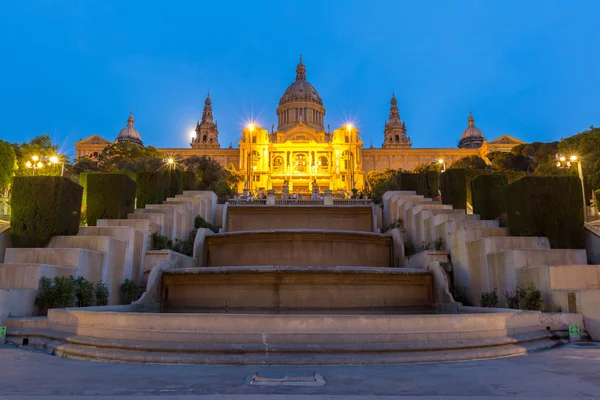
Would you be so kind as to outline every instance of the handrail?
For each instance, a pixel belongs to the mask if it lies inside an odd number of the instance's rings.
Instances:
[[[325,199],[275,199],[275,206],[301,205],[325,205]],[[232,206],[258,206],[267,205],[267,199],[256,199],[250,200],[242,198],[238,199],[229,199],[227,202]],[[332,199],[334,206],[355,205],[363,205],[367,206],[371,205],[372,201],[371,199],[334,199]]]

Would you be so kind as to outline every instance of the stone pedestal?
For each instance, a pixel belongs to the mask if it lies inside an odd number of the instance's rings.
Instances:
[[[333,202],[332,191],[328,189],[324,191],[324,205],[333,205]]]
[[[314,198],[318,198],[320,193],[318,184],[314,183],[312,185],[312,197]]]
[[[269,190],[267,193],[266,201],[266,205],[270,206],[274,206],[275,204],[275,191],[273,190]]]
[[[288,184],[284,184],[282,187],[282,199],[288,199],[289,195],[289,188]]]

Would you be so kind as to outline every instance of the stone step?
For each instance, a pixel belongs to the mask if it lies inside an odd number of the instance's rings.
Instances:
[[[162,214],[163,216],[162,233],[172,239],[176,238],[176,228],[177,230],[176,222],[176,216],[177,212],[174,208],[158,209],[135,209],[133,213],[137,215],[152,214]],[[135,218],[130,215],[129,213],[128,218]],[[140,218],[148,218],[146,217],[137,217]]]
[[[172,268],[190,268],[195,266],[195,262],[193,258],[177,252],[169,250],[149,250],[145,252],[142,280],[146,280],[152,268],[159,264],[160,261],[168,261]]]
[[[139,220],[146,221],[144,220],[150,221],[151,224],[158,227],[156,232],[166,236],[170,233],[165,228],[165,215],[162,213],[129,213],[127,217],[129,221],[130,220]]]
[[[150,219],[128,218],[130,219],[98,219],[96,225],[100,227],[103,226],[129,226],[133,228],[137,229],[143,232],[148,235],[151,235],[155,233],[160,233],[161,229],[161,225],[154,222]],[[130,214],[138,216],[141,214]]]
[[[91,226],[86,227],[80,227],[78,236],[107,236],[112,237],[127,243],[127,247],[124,271],[124,276],[131,276],[135,283],[141,278],[142,270],[143,258],[145,251],[149,249],[151,244],[147,235],[142,231],[129,226]]]
[[[80,248],[7,248],[5,254],[5,262],[16,264],[42,264],[68,268],[72,270],[71,274],[83,277],[90,282],[96,282],[100,280],[102,275],[102,268],[104,261],[104,256],[102,252]]]

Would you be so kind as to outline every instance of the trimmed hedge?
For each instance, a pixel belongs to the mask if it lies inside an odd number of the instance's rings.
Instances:
[[[405,191],[414,191],[418,192],[419,186],[419,181],[420,173],[399,173],[400,181],[400,190]]]
[[[489,169],[465,169],[466,177],[467,202],[472,204],[472,196],[470,182],[473,179],[477,176],[484,175],[494,175],[499,174],[508,176],[508,182],[511,183],[526,176],[526,172],[522,171],[501,171]]]
[[[182,194],[184,189],[184,177],[183,172],[177,169],[172,169],[166,173],[168,177],[168,188],[165,199],[168,197],[174,197],[178,194]]]
[[[168,182],[164,175],[166,175],[164,171],[157,171],[149,172],[145,171],[137,173],[137,195],[136,193],[137,201],[136,208],[144,208],[146,204],[161,204],[166,198],[167,191],[165,187]]]
[[[421,185],[421,189],[422,193],[417,194],[423,194],[425,197],[434,198],[438,197],[440,188],[440,173],[437,171],[428,171],[420,174],[422,179],[420,179]]]
[[[442,198],[442,204],[452,205],[454,209],[466,209],[467,197],[467,193],[466,189],[467,185],[467,181],[465,169],[454,169],[450,168],[441,174],[440,179]]]
[[[183,190],[197,190],[198,186],[196,182],[196,176],[194,171],[183,171]]]
[[[84,173],[80,175],[79,182],[84,187],[82,207],[85,211],[87,222],[89,226],[96,226],[97,219],[125,219],[129,213],[133,213],[135,206],[136,189],[137,187],[136,182],[129,177],[129,174],[119,173]]]
[[[507,211],[508,225],[511,235],[522,236],[543,236],[548,237],[552,248],[584,248],[584,235],[583,204],[581,185],[579,178],[572,176],[551,176],[547,177],[527,176],[508,185],[503,191]]]
[[[64,177],[54,176],[34,176],[32,177],[15,177],[12,189],[11,203],[12,207],[11,220],[11,239],[14,247],[45,247],[53,236],[62,235],[76,235],[79,230],[80,214],[82,201],[83,189],[80,185]]]
[[[595,191],[596,207],[596,212],[600,214],[600,189]]]
[[[508,185],[508,176],[504,174],[486,174],[474,177],[470,183],[472,198],[473,214],[479,214],[482,220],[493,220],[499,217],[505,211],[505,207],[503,193],[503,188]]]

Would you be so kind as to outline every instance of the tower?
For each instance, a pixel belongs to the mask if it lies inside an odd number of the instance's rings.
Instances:
[[[390,108],[388,120],[385,124],[384,129],[384,142],[382,146],[384,148],[410,148],[411,146],[410,138],[406,136],[407,131],[405,123],[401,120],[394,92],[390,102]]]
[[[120,131],[115,141],[120,143],[123,142],[128,142],[137,144],[143,147],[143,143],[140,135],[134,125],[134,119],[133,114],[131,111],[129,117],[127,126]]]
[[[212,102],[208,93],[205,102],[201,121],[197,123],[195,131],[195,136],[192,140],[191,145],[194,148],[220,148],[218,140],[218,124],[213,120],[212,107]]]

